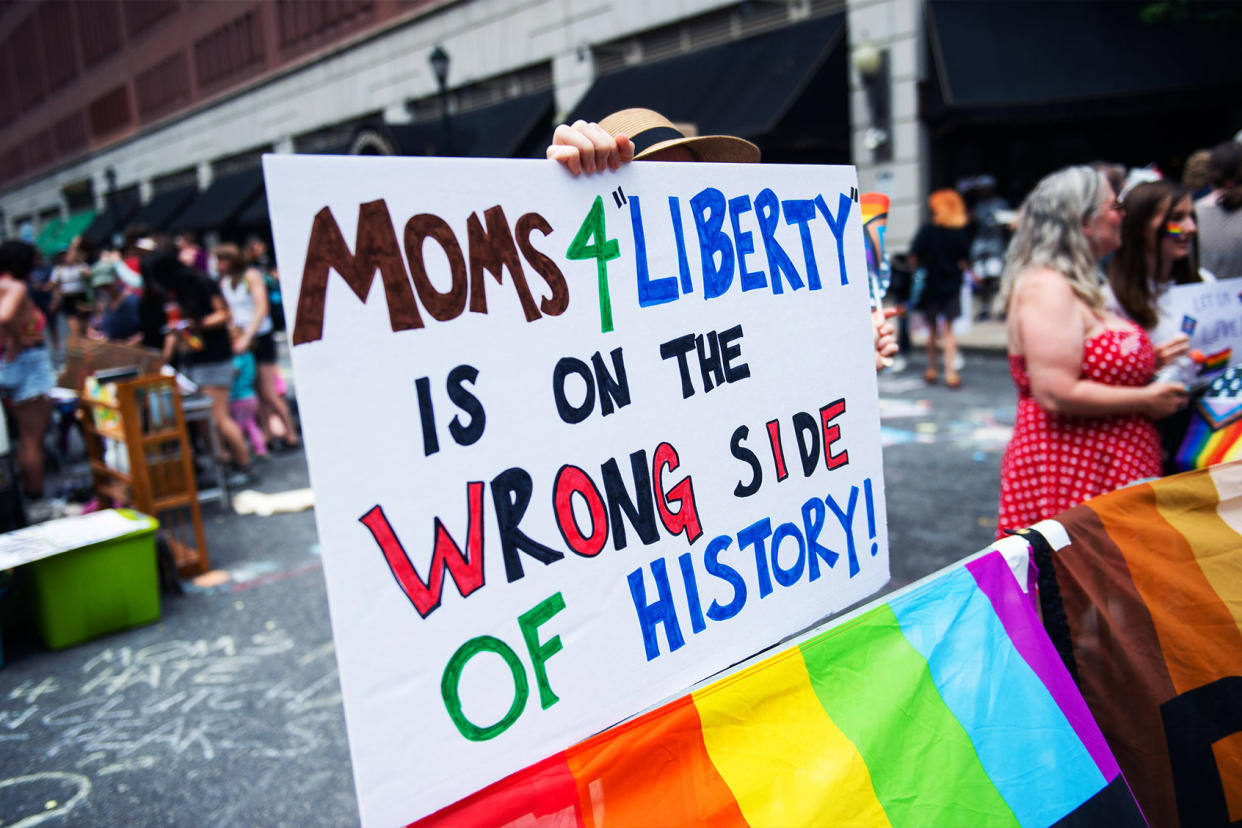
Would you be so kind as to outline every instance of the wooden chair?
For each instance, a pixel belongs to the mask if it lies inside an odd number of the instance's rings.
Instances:
[[[105,393],[82,393],[81,415],[95,488],[100,497],[125,504],[159,519],[179,573],[184,576],[207,572],[209,561],[194,470],[194,461],[176,378],[155,374],[103,386]]]

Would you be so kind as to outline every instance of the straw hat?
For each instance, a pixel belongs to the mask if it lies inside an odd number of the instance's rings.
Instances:
[[[599,122],[599,126],[613,136],[623,133],[635,144],[635,160],[642,159],[668,148],[683,146],[690,150],[699,161],[729,163],[756,163],[760,161],[760,149],[747,140],[731,136],[717,135],[688,137],[670,121],[662,115],[652,110],[641,108],[630,108],[611,114]]]

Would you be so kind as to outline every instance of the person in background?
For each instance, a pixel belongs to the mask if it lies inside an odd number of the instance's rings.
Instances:
[[[64,313],[70,336],[80,336],[84,334],[86,324],[90,316],[92,303],[89,284],[90,270],[83,259],[82,252],[76,239],[68,249],[55,257],[50,279],[53,289],[53,306]]]
[[[184,231],[173,237],[177,248],[179,261],[204,273],[210,273],[211,267],[211,262],[206,250],[198,245],[195,234],[190,231]]]
[[[128,344],[138,344],[143,340],[140,316],[140,297],[128,290],[118,273],[123,262],[102,260],[92,269],[91,282],[99,311],[91,326],[90,336]]]
[[[247,266],[255,268],[262,274],[268,294],[269,306],[269,314],[275,331],[284,331],[286,326],[282,296],[278,273],[275,263],[270,254],[267,242],[259,236],[250,236],[246,241],[243,251]]]
[[[142,287],[142,280],[139,273],[131,268],[119,250],[114,247],[108,245],[101,248],[98,259],[95,264],[105,263],[111,265],[112,271],[125,289],[140,294]],[[91,273],[94,274],[94,267],[92,267]]]
[[[265,437],[257,422],[258,402],[255,389],[256,371],[256,364],[254,356],[250,350],[235,348],[233,362],[235,373],[230,391],[229,406],[230,415],[245,435],[256,458],[265,459],[268,453]],[[242,336],[241,328],[232,327],[232,336],[235,347]]]
[[[980,282],[979,296],[981,309],[977,317],[981,320],[987,320],[992,312],[992,305],[998,292],[1007,241],[1008,224],[1012,217],[1012,211],[1008,202],[997,193],[995,177],[985,174],[972,180],[972,193],[975,200],[971,212],[974,234],[971,244],[969,257],[974,271]]]
[[[1179,329],[1178,320],[1171,320],[1161,313],[1161,298],[1171,285],[1215,280],[1214,275],[1197,267],[1196,224],[1191,190],[1182,185],[1163,180],[1136,185],[1125,197],[1120,247],[1110,262],[1108,277],[1109,307],[1142,327],[1153,340],[1157,378],[1188,384],[1196,378],[1199,369],[1188,356],[1190,338]],[[1156,422],[1156,428],[1161,440],[1163,469],[1166,474],[1177,472],[1175,459],[1189,423],[1190,409],[1184,409]]]
[[[1210,156],[1211,182],[1214,189],[1196,202],[1201,262],[1204,267],[1222,279],[1242,276],[1242,145],[1234,141],[1227,141],[1215,147]]]
[[[122,248],[120,252],[122,260],[129,269],[140,276],[142,258],[153,250],[154,246],[151,242],[151,234],[149,228],[144,224],[132,225],[126,229]]]
[[[573,176],[619,169],[621,165],[637,160],[687,162],[759,163],[760,149],[750,142],[731,135],[685,136],[679,128],[660,113],[645,108],[631,108],[614,113],[597,123],[580,120],[571,125],[561,124],[554,130],[553,142],[546,150],[546,157],[559,163]],[[898,351],[895,330],[888,320],[897,310],[874,309],[871,316],[874,333],[875,365],[877,372],[889,364]]]
[[[140,343],[142,347],[162,351],[166,342],[168,319],[167,310],[172,304],[172,298],[161,282],[154,278],[154,272],[147,264],[148,259],[158,262],[161,268],[166,266],[168,245],[163,245],[152,251],[145,251],[139,262],[139,271],[142,278],[142,287],[140,295],[139,316],[141,335]]]
[[[1095,262],[1120,247],[1121,205],[1105,176],[1088,165],[1060,170],[1042,179],[1020,207],[1018,226],[1008,251],[1002,289],[1008,304],[1007,324],[1010,370],[1019,395],[1014,431],[1002,460],[997,538],[1055,515],[1090,498],[1161,472],[1160,442],[1152,421],[1167,417],[1185,405],[1187,392],[1181,383],[1150,382],[1155,372],[1155,352],[1144,329],[1107,309]]]
[[[1216,280],[1212,273],[1199,270],[1197,258],[1197,222],[1191,192],[1184,186],[1168,181],[1156,181],[1137,185],[1125,196],[1120,247],[1112,258],[1108,271],[1108,283],[1118,311],[1151,333],[1159,321],[1159,297],[1172,285]],[[1186,351],[1186,336],[1181,334],[1174,342],[1159,343],[1155,346],[1157,369]]]
[[[30,299],[26,283],[37,258],[34,245],[17,241],[0,243],[0,344],[3,354],[0,364],[0,389],[10,407],[18,432],[17,462],[24,496],[32,505],[44,496],[43,438],[50,422],[52,406],[48,393],[55,385],[56,379],[44,337],[46,321],[42,313]]]
[[[1127,167],[1122,163],[1103,161],[1094,161],[1089,164],[1090,167],[1103,174],[1115,194],[1119,197],[1123,192],[1125,187],[1127,175]]]
[[[943,189],[932,193],[928,199],[932,220],[920,228],[912,243],[908,259],[912,268],[925,268],[926,278],[915,309],[924,315],[928,327],[927,340],[928,363],[923,379],[932,384],[938,381],[937,360],[938,349],[942,344],[946,385],[951,389],[960,389],[961,379],[956,367],[957,345],[952,322],[962,314],[961,299],[963,272],[967,269],[970,250],[970,236],[967,227],[968,219],[964,201],[954,189]]]
[[[36,262],[28,280],[27,285],[30,298],[45,317],[45,326],[51,348],[53,360],[60,349],[60,339],[58,325],[58,311],[55,305],[55,289],[51,281],[51,266],[36,249]]]
[[[1182,183],[1191,193],[1195,201],[1212,192],[1211,150],[1202,149],[1194,152],[1188,157],[1183,168]]]
[[[250,463],[250,455],[241,431],[229,414],[228,405],[233,376],[233,350],[229,331],[232,315],[218,284],[205,274],[181,262],[177,250],[165,249],[151,254],[141,262],[144,282],[170,300],[165,311],[167,321],[164,345],[165,360],[171,362],[176,358],[184,372],[211,400],[213,418],[235,470],[229,485],[245,485],[254,479]]]
[[[241,335],[233,341],[234,353],[248,350],[253,352],[257,366],[257,375],[254,385],[258,398],[260,422],[267,422],[274,413],[278,419],[281,433],[268,436],[283,440],[288,447],[297,446],[300,442],[294,430],[291,416],[284,398],[276,392],[275,378],[277,355],[265,284],[259,269],[246,265],[238,248],[232,244],[222,244],[215,249],[214,254],[222,292],[233,313],[233,325],[240,329]]]

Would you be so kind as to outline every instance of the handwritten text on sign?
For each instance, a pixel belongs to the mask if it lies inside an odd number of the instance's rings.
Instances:
[[[1205,381],[1222,373],[1225,369],[1242,361],[1242,279],[1235,278],[1216,282],[1202,282],[1171,286],[1159,297],[1159,321],[1151,335],[1153,342],[1159,344],[1181,333],[1188,334],[1190,341],[1191,357],[1182,361],[1186,368],[1178,378],[1186,382]]]
[[[874,591],[889,578],[865,262],[852,168],[636,163],[617,173],[574,179],[545,162],[268,156],[264,169],[286,299],[299,400],[303,414],[360,806],[368,823],[414,820],[683,689]]]

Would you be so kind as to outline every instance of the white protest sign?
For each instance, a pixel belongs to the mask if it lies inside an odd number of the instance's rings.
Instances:
[[[1171,286],[1159,299],[1159,322],[1150,335],[1154,345],[1166,341],[1181,333],[1189,334],[1191,357],[1182,360],[1183,368],[1177,377],[1185,382],[1205,381],[1216,377],[1231,365],[1242,363],[1242,278]]]
[[[874,355],[855,171],[841,167],[635,163],[618,172],[573,178],[556,164],[540,161],[266,156],[264,165],[316,508],[360,810],[368,825],[410,822],[625,718],[877,591],[889,576]]]

